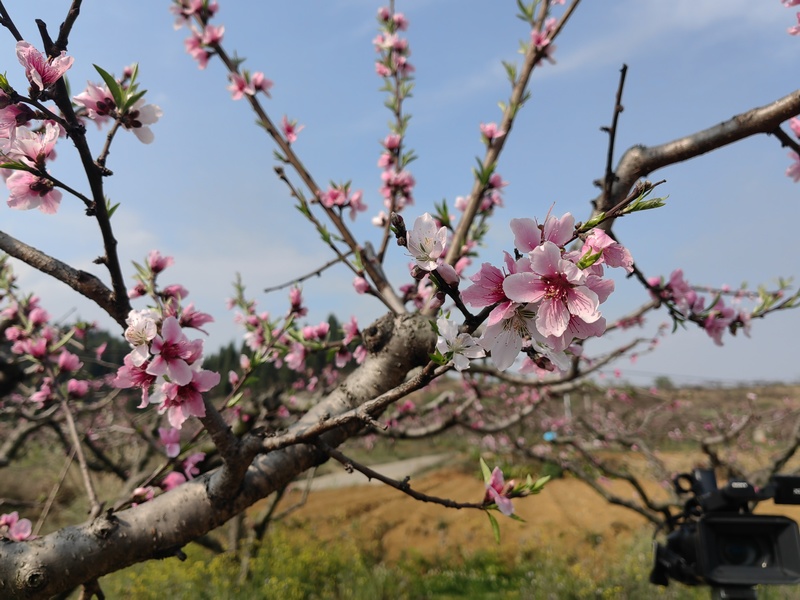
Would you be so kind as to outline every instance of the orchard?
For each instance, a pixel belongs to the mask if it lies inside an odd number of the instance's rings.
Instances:
[[[268,497],[279,497],[303,473],[332,459],[426,503],[488,514],[486,545],[502,542],[502,529],[515,526],[515,506],[546,490],[548,481],[526,465],[550,465],[583,480],[611,502],[623,503],[600,484],[603,478],[623,478],[637,490],[638,501],[623,500],[657,526],[667,526],[678,499],[652,499],[634,476],[604,462],[597,451],[614,445],[651,461],[664,482],[672,475],[658,456],[658,444],[689,438],[728,476],[750,476],[752,464],[739,464],[718,448],[747,443],[743,433],[766,419],[748,401],[704,422],[681,421],[681,404],[657,389],[638,394],[613,386],[578,419],[563,415],[564,399],[597,389],[599,378],[688,337],[687,351],[707,356],[776,322],[784,337],[769,351],[791,366],[800,294],[791,283],[791,250],[796,188],[779,187],[800,180],[800,90],[791,88],[725,113],[698,103],[691,112],[647,116],[656,137],[640,132],[627,148],[628,87],[637,80],[636,55],[614,62],[614,44],[660,27],[655,21],[613,34],[602,71],[605,89],[558,83],[601,47],[579,54],[581,39],[568,34],[592,3],[575,0],[455,4],[448,12],[395,1],[382,7],[346,2],[292,15],[286,7],[237,7],[213,0],[176,0],[131,16],[113,7],[49,1],[38,16],[0,1],[4,64],[0,82],[0,166],[9,197],[0,238],[0,467],[12,466],[32,448],[46,448],[80,473],[87,515],[64,527],[50,527],[52,500],[0,515],[0,597],[49,597],[82,587],[82,597],[102,596],[103,576],[152,559],[174,560],[177,579],[184,549]],[[368,439],[424,439],[456,430],[482,440],[473,498],[432,497],[352,459],[343,443]],[[700,192],[673,184],[672,171],[756,143],[759,156],[740,167],[759,181],[739,200],[720,174]],[[800,445],[799,406],[788,402],[769,413],[784,425],[760,430],[780,452],[761,463],[760,484],[787,465]],[[783,0],[782,22],[765,6],[736,7],[782,44],[800,33],[800,0]],[[471,61],[475,49],[492,67],[471,83],[438,88],[425,71]],[[705,258],[723,276],[765,274],[755,285],[695,280],[692,269]],[[779,59],[742,67],[740,86],[765,73],[796,86]],[[699,25],[722,9],[677,2],[675,18]],[[606,121],[583,124],[566,95],[602,106]],[[255,37],[280,27],[284,48],[256,37],[240,57],[238,26]],[[503,473],[497,453],[519,460],[531,474]],[[325,23],[336,11],[359,17],[346,32]],[[474,117],[461,101],[488,94],[497,97]],[[687,242],[694,251],[660,273],[664,258]],[[226,361],[216,347],[229,330],[238,336]],[[166,94],[151,83],[192,71]],[[503,13],[519,39],[492,34]],[[653,84],[636,101],[669,93]],[[441,20],[435,29],[422,27],[428,10]],[[551,84],[566,96],[542,103]],[[547,133],[554,123],[572,135]],[[108,64],[123,51],[129,63]],[[451,131],[452,116],[468,118]],[[44,482],[58,495],[59,480]],[[736,164],[724,167],[735,182]],[[140,48],[150,59],[135,63]]]

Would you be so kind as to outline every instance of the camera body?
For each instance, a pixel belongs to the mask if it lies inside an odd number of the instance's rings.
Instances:
[[[680,474],[673,480],[677,493],[689,496],[682,513],[671,524],[674,530],[667,536],[666,545],[655,543],[654,565],[650,577],[651,583],[666,586],[671,578],[687,585],[709,585],[715,588],[751,588],[756,585],[800,584],[800,533],[796,522],[784,516],[752,514],[752,506],[762,500],[773,499],[776,504],[800,504],[800,476],[775,475],[763,489],[757,490],[746,480],[732,480],[719,490],[714,471],[709,469],[695,469],[691,474]]]

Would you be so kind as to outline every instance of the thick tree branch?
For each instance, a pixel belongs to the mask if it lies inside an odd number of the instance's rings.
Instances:
[[[46,598],[132,564],[153,558],[179,555],[181,547],[225,522],[259,500],[289,484],[298,474],[326,460],[328,455],[312,444],[303,444],[280,449],[258,457],[248,469],[237,495],[224,503],[215,503],[210,493],[220,477],[220,470],[210,472],[136,507],[116,513],[109,512],[92,521],[63,529],[40,539],[0,545],[0,584],[4,598]],[[339,413],[349,411],[402,383],[409,371],[426,363],[436,339],[427,320],[418,316],[386,316],[376,324],[369,343],[369,355],[363,364],[327,398],[313,409],[293,428],[303,429]],[[335,447],[362,428],[361,421],[353,420],[319,437],[329,447]]]
[[[649,147],[641,145],[634,146],[627,150],[620,160],[615,172],[616,179],[611,187],[611,193],[606,195],[602,194],[595,200],[595,213],[609,210],[627,196],[631,189],[638,180],[661,168],[690,159],[754,135],[771,133],[783,122],[800,113],[800,89],[767,105],[750,110],[712,127],[660,145]],[[605,225],[610,228],[610,222]]]
[[[124,328],[128,310],[120,311],[115,299],[114,293],[99,279],[94,275],[84,271],[76,269],[48,255],[41,251],[18,240],[4,232],[0,231],[0,250],[38,270],[64,283],[74,290],[93,301]]]

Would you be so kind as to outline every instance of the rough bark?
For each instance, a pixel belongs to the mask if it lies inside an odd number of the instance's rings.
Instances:
[[[24,598],[45,598],[138,562],[177,555],[182,546],[222,524],[254,503],[286,485],[305,470],[326,460],[327,456],[314,445],[297,445],[257,457],[247,471],[239,492],[227,503],[215,503],[209,490],[213,488],[220,471],[211,472],[141,505],[116,513],[103,515],[96,520],[65,528],[36,540],[25,542],[0,542],[0,597],[9,599]],[[353,408],[401,383],[412,368],[426,364],[436,338],[426,318],[410,315],[395,317],[387,315],[365,330],[364,335],[369,354],[364,363],[336,390],[294,426],[299,428]],[[320,438],[328,445],[337,446],[360,429],[357,423],[327,432]]]

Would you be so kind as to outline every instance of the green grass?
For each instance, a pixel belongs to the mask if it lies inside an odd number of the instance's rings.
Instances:
[[[648,540],[642,540],[625,552],[599,576],[593,576],[581,563],[569,561],[546,548],[522,549],[512,561],[494,551],[486,551],[467,557],[439,557],[432,560],[409,554],[393,566],[385,564],[350,540],[318,545],[301,542],[306,536],[293,536],[287,531],[275,530],[254,562],[251,576],[243,586],[237,585],[239,562],[233,554],[213,556],[196,547],[187,547],[188,561],[172,559],[141,564],[102,579],[101,585],[108,598],[152,599],[231,600],[259,598],[289,600],[404,600],[428,599],[531,600],[616,600],[653,598],[666,600],[705,599],[711,597],[708,588],[688,588],[679,584],[659,589],[648,582],[650,560]],[[770,588],[760,591],[760,600],[796,598],[797,588]]]

